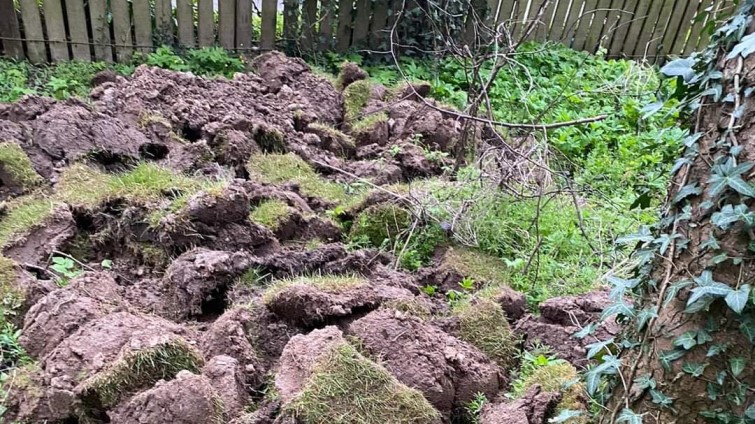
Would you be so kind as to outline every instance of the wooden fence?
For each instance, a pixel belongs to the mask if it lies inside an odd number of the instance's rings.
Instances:
[[[0,0],[0,40],[4,55],[38,62],[74,60],[128,61],[134,51],[148,52],[162,44],[190,47],[218,45],[239,52],[263,51],[282,46],[294,46],[302,51],[323,50],[344,51],[363,48],[380,49],[401,8],[406,12],[418,6],[420,0],[285,0],[281,11],[276,0]],[[734,0],[552,0],[531,35],[532,39],[559,41],[578,50],[595,51],[602,46],[611,57],[645,58],[654,63],[672,55],[685,55],[705,45],[714,22],[732,11]],[[489,23],[508,23],[515,34],[534,19],[542,0],[449,0],[464,1]],[[401,37],[412,37],[404,30]]]

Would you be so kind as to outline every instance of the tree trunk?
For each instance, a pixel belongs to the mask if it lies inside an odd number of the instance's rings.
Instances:
[[[630,345],[617,355],[621,363],[613,381],[616,385],[606,411],[601,418],[601,423],[755,423],[755,354],[755,308],[750,287],[755,276],[755,214],[753,210],[755,191],[755,98],[755,53],[748,55],[748,49],[755,49],[755,33],[740,43],[741,34],[751,34],[754,28],[744,18],[742,23],[727,23],[733,34],[722,32],[712,38],[717,47],[699,56],[694,72],[702,77],[698,82],[680,68],[667,67],[667,73],[689,79],[687,99],[698,93],[705,94],[701,106],[692,113],[692,136],[687,139],[687,148],[673,179],[664,217],[653,234],[637,234],[644,246],[634,254],[641,261],[644,254],[648,259],[638,270],[639,283],[633,279],[622,283],[636,295],[632,312],[624,313],[625,330],[622,341]],[[739,13],[739,18],[752,15],[754,0],[746,0]]]

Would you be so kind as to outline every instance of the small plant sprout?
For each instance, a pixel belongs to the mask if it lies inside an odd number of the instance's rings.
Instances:
[[[488,401],[488,400],[485,394],[481,392],[477,392],[474,396],[474,398],[469,402],[465,408],[469,417],[470,422],[475,424],[479,423],[479,418],[484,406]]]
[[[101,263],[100,266],[104,269],[112,269],[113,265],[113,264],[112,260],[108,259],[104,259]]]
[[[434,296],[437,292],[437,287],[435,286],[429,285],[425,285],[425,286],[421,288],[421,291],[430,297],[434,297]]]
[[[476,285],[474,280],[470,277],[464,277],[459,283],[459,285],[464,291],[469,292],[473,291],[474,290]]]
[[[57,284],[60,286],[65,286],[73,279],[81,275],[83,272],[71,258],[57,256],[52,258],[52,264],[49,268],[56,274],[57,280]]]
[[[392,145],[388,151],[391,156],[394,157],[401,153],[402,153],[402,147],[399,145]]]

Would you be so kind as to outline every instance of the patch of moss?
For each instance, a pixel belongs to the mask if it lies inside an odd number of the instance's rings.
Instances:
[[[321,198],[325,200],[338,203],[346,201],[349,197],[342,185],[328,181],[317,174],[313,168],[298,156],[292,153],[286,154],[261,154],[253,155],[247,164],[248,172],[263,182],[271,184],[280,184],[291,182],[298,184],[302,193],[307,196]]]
[[[43,396],[44,391],[35,377],[41,373],[41,367],[36,363],[32,362],[11,369],[7,371],[6,377],[0,385],[0,392],[9,393],[10,391],[23,392],[24,399],[31,403],[33,399],[39,399]]]
[[[48,199],[41,199],[34,197],[24,197],[15,199],[7,205],[6,215],[0,219],[0,248],[5,247],[17,238],[25,234],[32,229],[42,224],[53,212],[53,202]]]
[[[379,112],[377,113],[372,113],[358,120],[352,124],[351,128],[353,133],[358,134],[367,133],[372,132],[376,125],[383,122],[387,122],[389,118],[388,114],[385,112]]]
[[[399,424],[422,424],[440,422],[440,415],[419,392],[402,384],[383,367],[359,354],[355,348],[346,342],[330,349],[314,367],[312,376],[297,397],[284,408],[283,413],[295,417],[303,422],[314,424],[382,424],[386,423]]]
[[[498,286],[506,284],[507,267],[504,262],[497,258],[471,249],[461,248],[449,248],[445,253],[442,259],[442,267],[448,267],[464,277],[468,277],[479,283],[486,283],[494,286]]]
[[[15,311],[21,306],[25,298],[25,294],[18,286],[16,280],[18,276],[15,262],[0,255],[0,322],[10,316],[15,315]]]
[[[459,318],[459,338],[473,345],[505,369],[510,369],[515,362],[515,355],[517,351],[517,340],[510,327],[503,309],[494,301],[487,299],[473,298],[455,304],[453,308],[452,313]]]
[[[278,128],[259,128],[256,132],[254,138],[257,143],[264,153],[284,153],[287,151],[284,134]]]
[[[429,319],[432,314],[430,309],[427,305],[416,298],[410,299],[395,299],[389,300],[383,304],[383,306],[418,317],[424,320]]]
[[[570,420],[569,423],[576,424],[586,423],[590,422],[583,399],[586,393],[584,384],[579,382],[578,373],[574,366],[565,361],[558,360],[537,368],[523,380],[515,395],[520,396],[524,394],[529,388],[535,385],[540,385],[543,391],[554,392],[560,392],[562,395],[562,401],[557,405],[556,415],[564,410],[585,411],[585,413]]]
[[[351,275],[316,275],[312,276],[301,276],[289,279],[276,280],[263,294],[263,302],[267,304],[274,300],[278,295],[287,289],[294,286],[311,286],[327,293],[336,294],[367,284],[367,281],[360,277]]]
[[[44,180],[35,170],[29,158],[23,150],[18,144],[10,142],[2,142],[0,145],[0,168],[9,176],[12,181],[10,183],[25,191],[41,184]]]
[[[370,244],[375,247],[381,247],[387,241],[392,244],[399,236],[410,228],[413,220],[412,214],[408,211],[400,206],[393,203],[382,203],[368,207],[363,210],[355,219],[350,232],[350,238],[353,240],[360,239],[369,240]]]
[[[277,230],[284,219],[290,215],[289,207],[285,202],[275,199],[264,201],[251,211],[249,217],[252,222],[262,225],[273,231]]]
[[[83,383],[83,395],[84,403],[101,406],[106,408],[115,405],[126,395],[143,388],[149,387],[161,379],[170,380],[180,371],[185,370],[197,373],[203,364],[202,356],[196,349],[179,339],[148,348],[126,354],[104,370]]]
[[[353,83],[346,87],[343,92],[345,116],[345,121],[351,123],[355,122],[361,115],[372,93],[373,83],[368,80],[361,80]]]

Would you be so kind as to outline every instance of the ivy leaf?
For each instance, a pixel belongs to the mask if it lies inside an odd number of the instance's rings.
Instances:
[[[707,331],[703,329],[699,329],[696,333],[696,336],[698,345],[701,345],[713,340],[713,339]]]
[[[755,403],[753,404],[752,404],[747,408],[745,412],[745,416],[750,419],[755,419]]]
[[[685,362],[682,366],[682,371],[693,376],[694,377],[698,377],[702,375],[705,369],[708,364],[702,364]]]
[[[630,408],[624,408],[616,419],[616,423],[639,424],[643,424],[643,420],[641,415],[634,413]]]
[[[725,300],[727,304],[732,310],[738,314],[741,314],[748,302],[751,289],[751,286],[748,284],[743,284],[740,288],[736,290],[732,290],[726,295]]]
[[[596,323],[590,323],[577,332],[573,334],[573,337],[578,339],[582,339],[593,333],[598,326],[598,324]]]
[[[715,237],[712,232],[709,232],[708,238],[702,243],[701,243],[700,247],[703,249],[707,249],[716,250],[720,249],[720,245]]]
[[[708,186],[709,192],[711,197],[714,197],[720,194],[727,187],[728,183],[727,178],[718,174],[714,174],[709,178],[708,182]]]
[[[620,316],[633,317],[634,313],[633,309],[622,300],[609,306],[604,309],[600,319],[602,321],[606,320],[609,317],[615,315]]]
[[[713,357],[725,352],[728,348],[728,344],[721,344],[717,343],[710,346],[706,355],[708,357]]]
[[[651,234],[650,229],[646,226],[642,226],[638,233],[626,235],[627,236],[620,237],[614,242],[617,244],[624,245],[633,244],[639,242],[651,242],[654,238]]]
[[[653,403],[659,404],[663,407],[667,407],[674,403],[672,399],[661,392],[652,388],[650,391]]]
[[[658,316],[655,310],[655,307],[650,307],[644,309],[637,314],[637,330],[640,331],[643,329],[649,320]]]
[[[669,77],[682,77],[685,83],[690,81],[695,76],[695,72],[693,68],[695,64],[695,60],[691,58],[681,58],[672,61],[663,66],[660,71],[665,75]]]
[[[680,281],[670,285],[665,296],[663,307],[666,307],[677,295],[680,290],[692,284],[692,281],[684,280],[685,281]]]
[[[752,320],[747,320],[741,322],[739,327],[740,331],[747,337],[752,345],[755,345],[755,325]]]
[[[698,185],[697,183],[693,183],[686,185],[679,190],[673,198],[672,201],[675,204],[680,202],[688,197],[695,195],[699,195],[702,193],[702,189]]]
[[[641,111],[643,114],[641,119],[646,120],[650,117],[655,114],[663,108],[666,102],[661,100],[647,105],[642,108]]]
[[[548,419],[548,423],[554,424],[558,424],[568,422],[572,419],[583,415],[583,411],[564,409],[555,417]]]
[[[613,338],[604,341],[600,341],[586,346],[588,349],[587,355],[587,359],[591,359],[606,348],[610,344],[614,342]]]
[[[673,345],[677,347],[681,347],[686,350],[689,350],[698,344],[696,337],[696,331],[687,331],[673,341]]]
[[[741,357],[733,357],[735,358],[730,358],[729,362],[731,371],[734,377],[737,377],[745,369],[746,363],[745,359]]]
[[[642,375],[644,376],[637,377],[634,381],[635,385],[641,390],[644,390],[648,388],[655,389],[656,387],[656,381],[649,375]]]
[[[728,60],[735,58],[740,55],[745,58],[751,54],[755,49],[755,34],[751,34],[742,38],[740,42],[734,46],[726,58]],[[676,65],[679,66],[681,69],[681,65]]]
[[[598,388],[601,376],[606,375],[615,374],[621,365],[621,361],[613,355],[605,355],[603,358],[603,362],[598,365],[587,370],[585,374],[586,388],[589,394],[594,394]]]
[[[684,165],[689,164],[692,162],[687,158],[682,157],[677,159],[672,167],[671,171],[670,171],[672,176],[676,174]],[[687,142],[687,140],[689,140],[691,136],[686,138],[685,139],[685,145]],[[696,141],[696,139],[695,138],[692,142]]]
[[[742,177],[736,176],[734,177],[727,177],[727,183],[729,187],[736,191],[740,194],[749,197],[755,197],[755,189],[741,178]]]
[[[671,362],[680,359],[687,352],[684,350],[676,349],[669,351],[663,351],[658,355],[659,361],[665,370],[670,371],[671,367]]]

